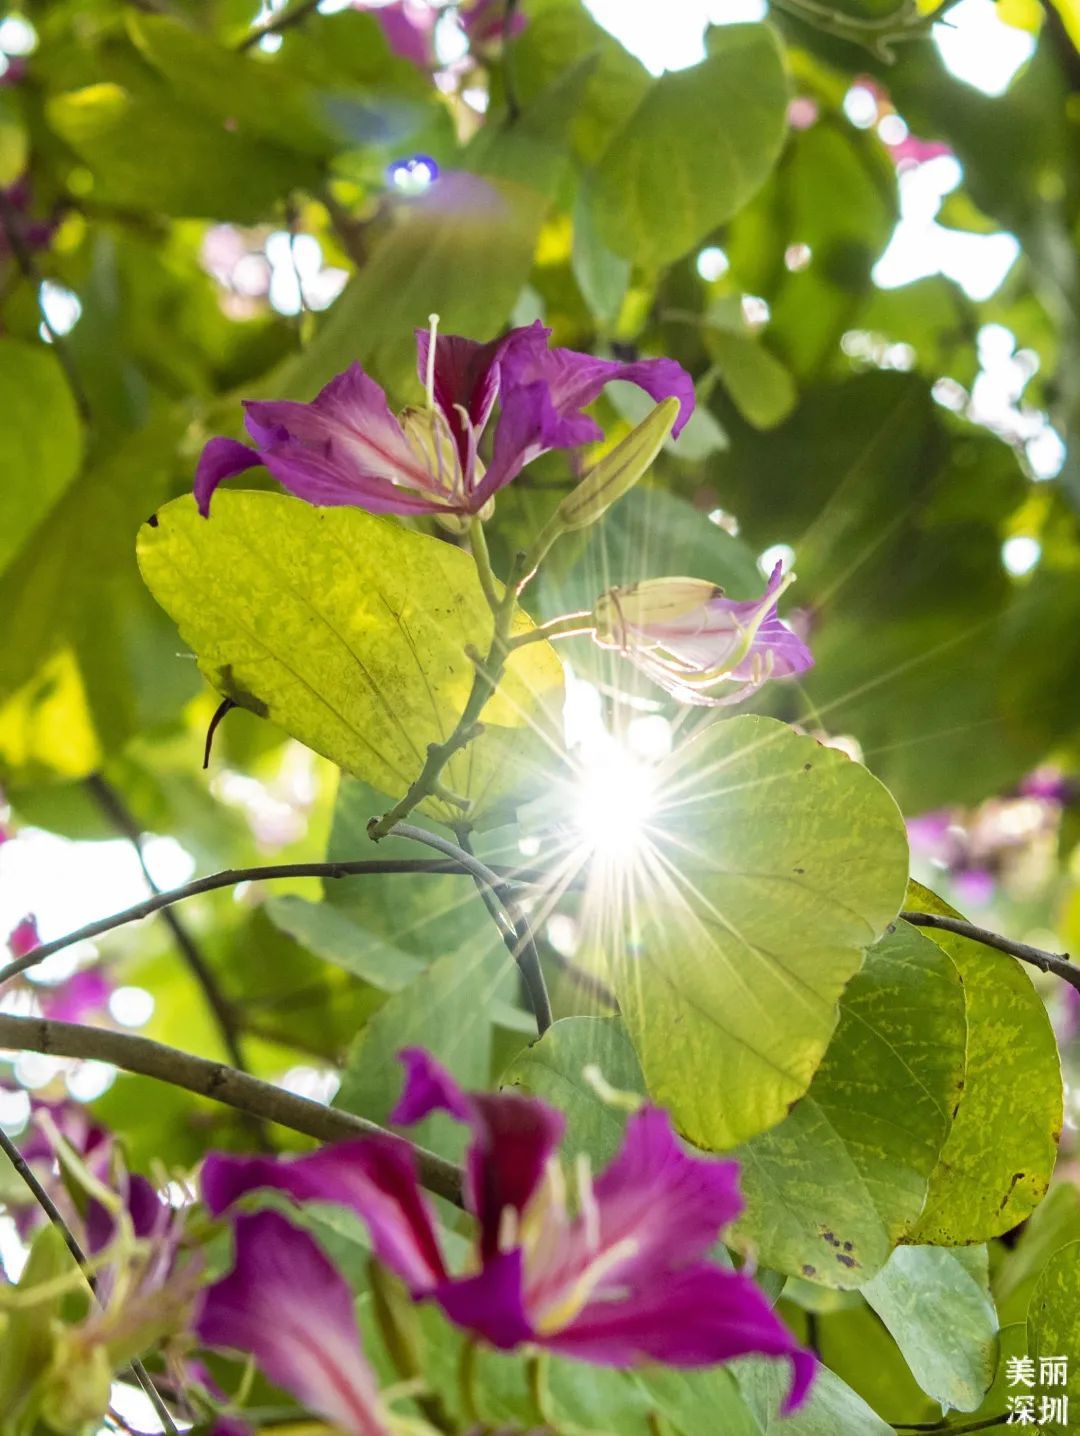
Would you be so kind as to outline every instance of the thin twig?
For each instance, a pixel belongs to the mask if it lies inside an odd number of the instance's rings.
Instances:
[[[221,989],[216,975],[179,916],[167,907],[160,909],[161,920],[168,928],[178,950],[201,990],[217,1024],[223,1045],[233,1066],[246,1070],[234,1008]],[[134,848],[145,883],[153,895],[161,897],[162,891],[156,883],[148,867],[143,848],[144,832],[120,795],[101,774],[92,774],[86,780],[86,787],[105,815]]]
[[[502,32],[502,77],[508,120],[513,123],[520,117],[521,109],[515,74],[510,34],[518,7],[518,0],[506,0],[504,14]]]
[[[382,839],[432,792],[450,760],[476,738],[482,730],[480,716],[499,683],[509,654],[508,648],[516,602],[527,555],[520,553],[515,557],[510,579],[494,613],[494,626],[487,654],[484,658],[470,645],[465,650],[475,670],[471,689],[462,712],[449,736],[441,742],[429,744],[421,771],[402,798],[380,818],[368,825],[368,832],[374,841]],[[482,564],[486,552],[481,543],[474,548],[474,558]]]
[[[454,858],[471,873],[483,900],[521,974],[527,990],[540,1037],[551,1026],[553,1017],[542,969],[529,923],[525,915],[507,894],[496,873],[475,857],[469,849],[411,824],[397,823],[387,835],[405,837],[425,844]]]
[[[317,10],[321,0],[301,0],[294,10],[283,12],[256,29],[252,30],[237,47],[238,52],[242,53],[256,46],[266,37],[282,33],[302,22]]]
[[[97,1287],[94,1277],[89,1273],[86,1254],[51,1197],[8,1134],[0,1126],[0,1148],[8,1158],[19,1176],[52,1225],[61,1235],[69,1252],[82,1272],[93,1295],[97,1298]],[[130,1363],[130,1369],[152,1404],[165,1432],[170,1436],[179,1436],[170,1412],[141,1361],[135,1360]]]
[[[127,1072],[161,1081],[325,1142],[375,1136],[402,1142],[414,1155],[419,1180],[426,1188],[460,1206],[461,1202],[461,1172],[455,1165],[359,1116],[299,1096],[223,1064],[203,1059],[133,1034],[39,1018],[24,1018],[0,1014],[0,1049],[38,1052],[46,1055],[103,1061]]]
[[[1054,974],[1080,991],[1080,965],[1070,961],[1067,954],[1056,954],[1006,937],[963,920],[936,914],[904,911],[899,914],[901,918],[912,925],[950,932],[1012,956],[1045,972]]]
[[[89,402],[75,363],[63,336],[57,332],[50,319],[41,297],[43,279],[23,233],[21,216],[2,187],[0,187],[0,226],[18,266],[27,281],[33,286],[42,324],[51,342],[51,346],[61,367],[81,418],[86,423],[90,423],[91,413]]]
[[[244,883],[303,877],[338,879],[352,876],[404,874],[467,874],[471,871],[455,860],[374,859],[340,862],[315,862],[264,865],[243,869],[232,869],[209,875],[143,900],[119,912],[93,921],[66,935],[42,944],[0,969],[0,985],[39,964],[54,953],[80,942],[92,940],[132,922],[140,920],[195,896]],[[500,883],[543,881],[543,875],[527,869],[505,869],[496,871]]]
[[[893,1430],[905,1433],[939,1433],[944,1436],[962,1436],[962,1433],[972,1433],[991,1429],[1000,1425],[1009,1424],[1009,1414],[1004,1412],[996,1416],[965,1423],[950,1424],[945,1422],[918,1424],[899,1423],[894,1425]]]

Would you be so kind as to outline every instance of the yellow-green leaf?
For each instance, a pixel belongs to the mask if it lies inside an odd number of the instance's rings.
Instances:
[[[449,544],[353,508],[320,509],[275,493],[220,492],[206,521],[187,496],[166,505],[139,533],[138,555],[145,582],[179,627],[210,683],[232,700],[272,720],[296,738],[387,794],[401,795],[421,769],[428,745],[446,739],[465,705],[475,670],[464,649],[486,650],[493,624],[471,557]],[[562,668],[549,644],[526,645],[511,661],[505,682],[483,711],[483,737],[451,761],[444,776],[447,788],[473,801],[473,815],[488,813],[532,775],[545,747],[544,737],[561,702]],[[452,817],[459,811],[433,798],[424,807],[435,816]],[[531,620],[519,612],[516,630],[531,628]]]
[[[682,1131],[700,1146],[724,1150],[773,1126],[806,1091],[834,1032],[839,996],[899,907],[907,880],[907,844],[903,820],[890,794],[864,767],[771,719],[743,716],[709,725],[674,754],[653,826],[656,852],[644,856],[635,874],[626,925],[635,938],[622,952],[606,946],[626,1023],[652,1097],[669,1108]]]
[[[968,1031],[964,1093],[953,1126],[940,1156],[921,1219],[910,1237],[911,1242],[958,1246],[983,1241],[1009,1230],[1030,1215],[1046,1192],[1055,1164],[1063,1114],[1063,1097],[1058,1051],[1046,1009],[1027,973],[1017,961],[957,935],[935,931],[937,944],[954,960],[964,983]],[[919,884],[911,882],[907,903],[911,910],[958,916],[947,904]]]

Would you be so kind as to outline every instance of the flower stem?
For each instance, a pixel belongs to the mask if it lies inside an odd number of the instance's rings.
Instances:
[[[500,599],[492,588],[494,626],[487,654],[483,657],[471,646],[465,650],[475,665],[473,684],[464,708],[451,734],[441,743],[430,744],[421,771],[402,798],[378,819],[373,819],[368,828],[369,836],[377,842],[386,836],[394,826],[403,820],[426,798],[433,795],[442,773],[455,754],[467,746],[481,732],[480,715],[501,680],[509,652],[510,637],[520,574],[525,555],[515,557],[512,573]],[[481,537],[479,550],[486,554]]]
[[[579,611],[558,618],[520,634],[508,640],[508,647],[511,652],[536,641],[556,641],[562,638],[587,635],[596,631],[592,611]]]

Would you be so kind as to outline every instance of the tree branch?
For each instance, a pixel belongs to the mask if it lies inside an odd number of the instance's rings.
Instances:
[[[553,1018],[542,968],[529,923],[525,915],[507,895],[496,874],[476,857],[468,846],[468,838],[464,827],[458,834],[461,846],[409,824],[399,823],[390,830],[391,834],[407,837],[454,856],[471,872],[480,894],[521,974],[527,990],[540,1037],[551,1026]]]
[[[24,1018],[0,1014],[0,1048],[106,1062],[126,1072],[153,1078],[328,1143],[360,1137],[391,1137],[413,1152],[420,1182],[429,1190],[460,1206],[462,1202],[462,1173],[454,1164],[363,1118],[296,1095],[218,1062],[208,1061],[139,1036],[99,1028],[36,1018]]]
[[[0,188],[0,224],[10,249],[23,276],[35,288],[35,297],[42,324],[51,342],[51,346],[62,369],[79,413],[84,423],[89,423],[91,417],[90,406],[75,363],[63,337],[55,330],[41,300],[41,288],[43,280],[23,232],[21,216],[1,186]]]
[[[900,917],[912,925],[950,932],[1012,956],[1045,972],[1054,974],[1080,991],[1080,965],[1070,961],[1067,954],[1057,954],[1005,937],[961,919],[923,912],[902,911]]]
[[[263,26],[251,31],[237,47],[238,52],[243,53],[256,46],[268,36],[282,33],[302,22],[316,11],[321,0],[303,0],[292,10],[287,10],[267,22]]]
[[[165,906],[160,911],[161,920],[168,927],[177,948],[201,990],[216,1022],[225,1050],[233,1066],[246,1070],[234,1008],[219,985],[216,975],[178,915]],[[136,853],[143,877],[152,895],[161,897],[162,893],[149,870],[143,850],[143,830],[129,810],[121,796],[101,774],[92,774],[86,780],[86,786],[105,815],[129,842]]]
[[[340,862],[317,862],[263,865],[244,869],[231,869],[197,879],[176,888],[154,895],[115,914],[95,920],[64,936],[44,943],[0,969],[0,985],[37,965],[54,953],[79,942],[92,940],[127,924],[144,918],[189,898],[243,883],[302,877],[337,879],[351,876],[401,874],[470,874],[471,870],[455,860],[375,859]],[[543,875],[528,869],[493,869],[500,883],[543,881]]]
[[[94,1278],[87,1269],[87,1257],[53,1200],[8,1134],[0,1126],[0,1146],[21,1179],[52,1225],[61,1235],[69,1252],[82,1272],[93,1295],[97,1298],[97,1286]],[[167,1436],[178,1436],[177,1429],[168,1409],[141,1361],[135,1360],[130,1363],[130,1370],[152,1404]]]

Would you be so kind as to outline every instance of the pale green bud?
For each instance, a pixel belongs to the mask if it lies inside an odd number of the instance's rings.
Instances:
[[[638,482],[652,464],[676,422],[680,409],[679,401],[672,397],[657,404],[648,416],[612,450],[601,459],[559,506],[554,515],[554,523],[562,532],[584,528],[598,520],[609,507]]]

